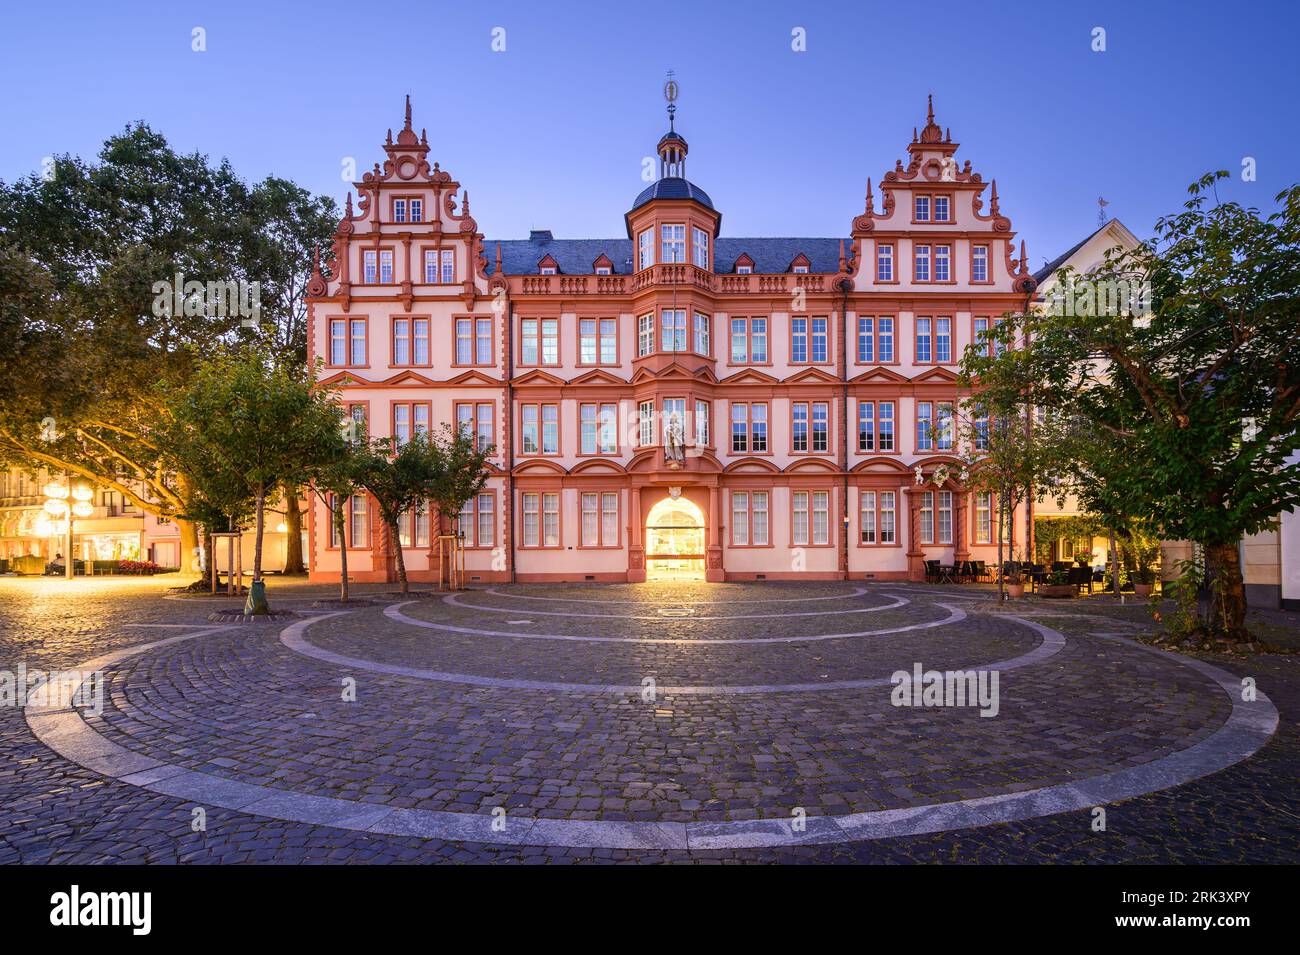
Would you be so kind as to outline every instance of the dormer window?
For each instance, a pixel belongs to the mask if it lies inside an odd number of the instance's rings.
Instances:
[[[554,266],[544,266],[539,268],[539,274],[544,275],[554,275],[558,273]]]
[[[685,261],[686,228],[684,224],[663,224],[661,228],[661,248],[660,263],[677,263]]]
[[[752,274],[752,266],[748,265],[738,265],[735,270],[737,274]]]
[[[705,230],[698,228],[692,228],[692,244],[693,264],[697,267],[703,269],[709,269],[709,235]]]
[[[796,274],[807,274],[810,270],[810,262],[806,255],[800,253],[791,261],[790,271]]]
[[[796,274],[807,274],[809,271],[809,267],[805,265],[798,265],[793,267],[793,272]]]
[[[554,275],[558,274],[558,264],[551,255],[547,254],[538,262],[539,275]]]
[[[612,275],[612,261],[603,252],[593,263],[594,274],[599,275]]]
[[[595,272],[596,275],[611,275],[611,270],[609,266],[597,266]]]
[[[750,274],[753,272],[754,262],[748,253],[743,253],[735,260],[734,267],[735,274]]]

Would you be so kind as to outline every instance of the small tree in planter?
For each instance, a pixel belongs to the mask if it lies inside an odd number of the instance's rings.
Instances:
[[[340,574],[340,602],[347,603],[350,599],[350,591],[347,558],[349,530],[346,525],[346,503],[356,492],[359,486],[360,470],[366,458],[358,449],[364,446],[366,438],[360,422],[349,419],[340,423],[339,440],[327,446],[321,459],[312,467],[307,475],[310,487],[326,508],[334,535],[339,540]]]

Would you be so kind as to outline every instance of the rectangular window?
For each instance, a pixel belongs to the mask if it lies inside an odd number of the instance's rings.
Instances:
[[[368,543],[367,520],[367,498],[363,495],[354,495],[349,500],[349,545],[353,548],[366,547]]]
[[[829,444],[828,430],[829,422],[829,404],[825,402],[813,402],[812,407],[813,416],[812,425],[812,442],[811,451],[816,452],[827,452]]]
[[[559,547],[559,493],[548,493],[526,492],[522,494],[523,500],[523,547]]]
[[[937,417],[935,424],[935,449],[940,450],[952,450],[954,442],[954,433],[953,404],[949,402],[939,402],[936,406]]]
[[[394,199],[392,207],[393,209],[393,223],[403,223],[407,221],[407,201],[404,199]]]
[[[812,544],[817,545],[824,545],[829,543],[829,491],[813,491],[812,496]]]
[[[580,407],[580,428],[581,454],[613,454],[617,452],[616,439],[617,406],[611,403],[607,404],[584,403]]]
[[[366,350],[367,336],[366,321],[362,319],[351,319],[350,324],[350,365],[366,365]]]
[[[422,212],[423,207],[422,203],[422,199],[416,198],[410,199],[410,221],[414,223],[418,223],[423,221]]]
[[[751,496],[751,510],[752,541],[755,546],[767,546],[769,542],[769,491],[754,491]]]
[[[919,514],[919,538],[921,543],[934,543],[934,492],[927,491],[922,493],[922,501]]]
[[[542,546],[551,547],[557,547],[560,543],[559,520],[559,493],[542,493]]]
[[[877,246],[877,281],[884,282],[894,282],[893,253],[893,244],[882,244]]]
[[[748,361],[748,344],[747,321],[742,318],[733,318],[730,322],[730,362],[736,364],[741,364]]]
[[[748,405],[741,403],[731,403],[731,450],[733,454],[748,453]]]
[[[377,280],[377,252],[374,250],[363,250],[363,284],[375,284]]]
[[[766,363],[768,359],[768,319],[764,318],[751,318],[750,323],[750,361],[756,363]]]
[[[380,250],[379,257],[379,282],[382,284],[393,284],[393,252],[390,250]]]
[[[972,251],[971,278],[973,282],[988,282],[988,245],[974,245]]]
[[[455,255],[454,250],[442,250],[440,261],[440,280],[441,284],[452,284],[455,280]]]
[[[480,318],[475,320],[475,363],[479,365],[490,365],[492,361],[492,320],[488,318]]]
[[[975,450],[987,451],[989,447],[989,420],[987,408],[981,404],[976,404],[973,411],[973,444]]]
[[[709,236],[706,231],[698,228],[693,228],[692,232],[693,238],[693,264],[702,269],[709,269]]]
[[[972,347],[976,354],[983,355],[991,354],[991,344],[988,339],[989,333],[989,319],[985,317],[975,317],[973,321]]]
[[[430,542],[430,517],[428,508],[425,504],[421,503],[416,506],[411,517],[413,528],[414,547],[428,547]]]
[[[933,200],[934,221],[939,222],[946,222],[950,221],[950,201],[948,196],[935,196]]]
[[[916,444],[917,450],[933,450],[933,406],[931,402],[917,402],[917,421]]]
[[[794,545],[809,545],[809,493],[805,491],[797,491],[792,494],[792,539]]]
[[[877,345],[877,361],[881,363],[889,363],[894,361],[894,319],[890,317],[880,317],[877,321],[878,330]]]
[[[858,317],[857,361],[861,363],[874,363],[875,357],[874,319],[870,317]]]
[[[895,492],[889,491],[880,492],[879,524],[880,528],[880,544],[891,544],[896,542],[896,527]]]
[[[709,402],[702,400],[695,400],[695,445],[707,448],[710,444],[710,415],[711,411]]]
[[[646,229],[639,233],[638,238],[638,270],[649,268],[653,263],[653,239],[652,230]]]
[[[938,544],[951,544],[953,540],[953,525],[952,521],[953,515],[953,495],[951,491],[939,491],[938,496]]]
[[[939,282],[949,281],[950,275],[951,247],[947,245],[935,245],[934,250],[934,281]]]
[[[821,317],[812,319],[812,362],[817,363],[823,363],[828,361],[828,341],[827,318]]]
[[[914,200],[914,220],[918,222],[926,222],[930,221],[930,198],[927,196],[917,196]]]
[[[740,491],[731,491],[732,515],[732,545],[747,546],[749,542],[749,497],[748,492]]]
[[[926,245],[916,245],[914,253],[914,278],[916,282],[928,282],[930,278],[930,247]]]
[[[766,453],[768,449],[768,404],[755,402],[750,405],[751,425],[751,449],[753,453]]]
[[[494,434],[493,421],[493,405],[489,403],[457,403],[455,407],[457,426],[462,433],[474,436],[476,448],[481,451],[493,445]]]
[[[661,350],[667,352],[687,352],[687,312],[683,309],[671,310],[661,310]]]
[[[495,542],[495,497],[490,493],[481,493],[466,503],[460,515],[458,527],[466,546],[483,548],[492,547]]]
[[[876,439],[875,414],[875,406],[873,402],[859,401],[858,406],[858,452],[870,452],[875,450]]]
[[[876,491],[859,491],[860,507],[860,541],[864,544],[875,544],[877,535],[876,526]]]
[[[407,404],[393,404],[393,435],[395,442],[398,446],[405,444],[410,438],[410,420],[411,406]]]
[[[332,319],[330,323],[330,364],[339,366],[346,365],[348,356],[347,329],[347,319]]]
[[[551,318],[543,319],[534,319],[526,318],[521,320],[521,365],[559,365],[559,344],[558,319]]]
[[[654,349],[654,319],[653,314],[648,314],[638,317],[638,356],[644,356],[652,353]]]
[[[809,405],[805,402],[797,402],[792,405],[792,450],[796,452],[807,452],[809,441]]]
[[[661,248],[660,263],[679,263],[685,261],[685,225],[679,224],[663,224],[661,228]]]
[[[559,454],[558,425],[558,404],[523,404],[521,408],[521,454]]]
[[[974,539],[976,544],[985,544],[992,543],[992,501],[990,492],[976,492],[974,510]]]
[[[919,363],[931,362],[932,358],[931,319],[927,318],[916,318],[916,331],[915,360]]]
[[[600,547],[600,520],[599,493],[585,492],[580,495],[580,507],[581,547]]]
[[[879,451],[884,452],[891,452],[895,450],[895,406],[893,401],[880,401],[878,405],[878,435]]]
[[[581,319],[579,323],[579,359],[581,364],[617,364],[616,319]]]
[[[619,543],[618,520],[618,494],[614,492],[583,492],[580,496],[581,547],[617,547]]]
[[[808,363],[808,320],[804,318],[791,318],[791,363]]]
[[[435,284],[438,280],[438,255],[437,250],[424,250],[424,282],[427,284]]]
[[[941,317],[935,319],[935,361],[941,363],[952,362],[952,322],[950,318]]]
[[[638,406],[638,443],[642,446],[648,446],[653,444],[654,424],[654,403],[650,401],[641,401]]]
[[[697,354],[704,355],[710,355],[710,317],[697,312],[694,316],[694,349]]]
[[[475,339],[474,330],[474,323],[472,319],[466,318],[456,320],[455,324],[456,332],[455,359],[457,365],[468,365],[473,363]]]

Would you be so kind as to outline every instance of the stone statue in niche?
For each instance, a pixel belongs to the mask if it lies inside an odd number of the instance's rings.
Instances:
[[[670,468],[680,468],[684,460],[684,437],[681,419],[674,414],[668,420],[665,431],[665,460]]]
[[[953,157],[947,156],[941,161],[940,168],[940,180],[949,182],[956,181],[957,171],[957,165]]]

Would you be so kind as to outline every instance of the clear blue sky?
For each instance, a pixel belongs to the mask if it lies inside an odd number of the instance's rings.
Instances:
[[[551,228],[559,238],[622,236],[622,214],[642,186],[640,165],[666,127],[661,90],[665,69],[675,68],[681,87],[678,128],[690,142],[689,174],[724,212],[723,235],[840,236],[861,209],[865,182],[890,170],[924,116],[926,93],[975,169],[998,180],[1002,202],[1037,266],[1095,228],[1098,195],[1111,200],[1109,211],[1145,237],[1157,216],[1181,208],[1187,183],[1212,167],[1233,170],[1235,182],[1220,193],[1261,206],[1300,176],[1300,70],[1295,47],[1300,7],[1294,0],[1227,4],[1192,0],[884,3],[704,2],[412,4],[397,22],[381,13],[408,5],[231,1],[8,4],[0,37],[0,76],[5,92],[0,178],[12,181],[55,153],[95,154],[104,138],[142,118],[180,149],[226,157],[250,181],[274,172],[342,200],[341,162],[351,155],[362,172],[377,159],[386,128],[399,128],[407,91],[437,159],[470,190],[474,215],[489,238],[523,237],[529,228]],[[1239,174],[1243,156],[1257,159],[1258,182],[1242,183]],[[194,26],[206,29],[207,52],[190,50]],[[1091,31],[1106,28],[1107,52],[1091,51]],[[806,29],[807,52],[790,50],[794,27]],[[491,51],[493,27],[505,28],[506,52]]]

